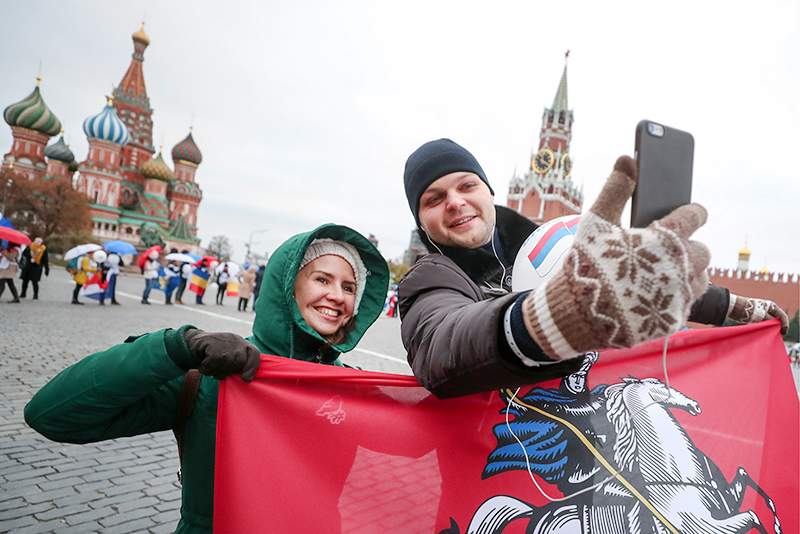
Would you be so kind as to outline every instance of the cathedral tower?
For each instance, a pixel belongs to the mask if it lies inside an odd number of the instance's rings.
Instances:
[[[202,191],[195,181],[195,174],[199,165],[202,161],[202,155],[192,136],[192,127],[189,135],[172,149],[172,157],[175,169],[175,179],[171,185],[169,193],[171,220],[178,221],[179,217],[183,215],[193,236],[197,234],[197,213],[202,197]]]
[[[544,109],[537,151],[531,154],[530,170],[521,177],[516,175],[510,179],[507,206],[515,210],[539,224],[561,216],[581,213],[583,194],[576,188],[571,179],[572,171],[572,159],[569,151],[572,133],[573,111],[568,108],[567,75],[566,58],[564,69],[552,106]]]
[[[113,97],[108,97],[107,105],[99,114],[89,117],[84,121],[83,128],[89,144],[89,152],[85,161],[79,165],[80,175],[77,184],[77,189],[86,193],[89,198],[88,204],[92,213],[94,235],[103,239],[116,239],[120,215],[119,202],[122,191],[123,176],[121,172],[121,158],[123,147],[129,142],[129,130],[117,115],[113,106]]]
[[[138,169],[146,162],[152,159],[155,152],[152,142],[152,110],[145,86],[143,71],[144,52],[150,43],[150,38],[144,33],[144,22],[141,29],[132,35],[134,50],[131,62],[121,82],[113,91],[114,103],[117,114],[127,127],[130,133],[130,140],[123,149],[122,154],[121,171],[123,175],[123,192],[128,192],[122,204],[135,208],[136,201],[144,192],[145,182]]]
[[[18,175],[27,177],[31,179],[43,177],[47,170],[47,164],[45,158],[45,148],[50,138],[60,132],[61,126],[59,119],[54,115],[44,102],[39,89],[41,78],[37,77],[36,86],[31,94],[20,102],[8,106],[4,112],[4,118],[11,128],[14,141],[10,152],[5,155],[3,163],[3,169],[7,168],[10,163],[14,162],[14,172]]]

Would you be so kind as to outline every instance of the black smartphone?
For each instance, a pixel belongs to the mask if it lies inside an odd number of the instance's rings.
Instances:
[[[676,208],[691,202],[691,196],[694,144],[693,136],[689,133],[644,119],[637,124],[635,142],[635,158],[638,170],[639,180],[632,197],[631,218],[631,227],[642,228],[672,212]]]

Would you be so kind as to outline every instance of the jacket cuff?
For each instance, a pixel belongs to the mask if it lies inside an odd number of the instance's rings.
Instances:
[[[530,335],[525,325],[522,310],[522,303],[530,292],[523,292],[512,305],[508,307],[505,313],[503,324],[503,328],[507,342],[511,350],[520,360],[525,366],[532,367],[537,367],[544,363],[551,363],[554,361],[546,355],[535,341]]]
[[[172,329],[165,330],[164,335],[164,342],[167,353],[175,365],[182,369],[187,371],[191,369],[197,368],[197,362],[190,352],[185,340],[185,331],[197,328],[192,325],[185,325],[176,330]]]

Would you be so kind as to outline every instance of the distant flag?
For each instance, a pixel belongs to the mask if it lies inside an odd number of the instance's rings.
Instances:
[[[192,272],[192,277],[190,283],[189,290],[201,296],[204,294],[210,275],[202,270],[197,268]]]
[[[180,283],[181,275],[169,276],[167,272],[162,265],[159,268],[159,284],[155,286],[155,289],[165,292],[167,295],[171,295],[173,291],[177,288]]]
[[[227,296],[234,297],[238,297],[239,293],[239,282],[229,281],[226,287],[226,292]]]
[[[115,278],[112,272],[107,279],[106,282],[102,282],[100,272],[95,272],[91,278],[82,286],[78,294],[98,301],[112,298],[113,291],[115,282]]]

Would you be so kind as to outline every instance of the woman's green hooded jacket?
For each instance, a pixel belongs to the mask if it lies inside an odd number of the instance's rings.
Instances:
[[[311,232],[292,237],[275,251],[266,267],[258,300],[251,340],[263,353],[341,366],[338,355],[354,348],[367,329],[380,316],[388,285],[388,268],[384,259],[366,238],[349,228],[335,225],[324,225]],[[172,429],[175,422],[178,401],[186,371],[197,366],[185,343],[183,332],[192,326],[187,325],[176,330],[170,329],[127,339],[124,343],[87,357],[60,373],[38,392],[25,408],[25,420],[31,427],[52,440],[71,443],[87,443]],[[367,270],[366,285],[356,318],[356,328],[343,343],[330,347],[303,319],[293,297],[294,280],[306,249],[314,238],[329,238],[348,242],[358,250]],[[213,526],[213,496],[218,380],[203,376],[192,415],[187,423],[184,435],[182,504],[177,533],[210,533]]]

